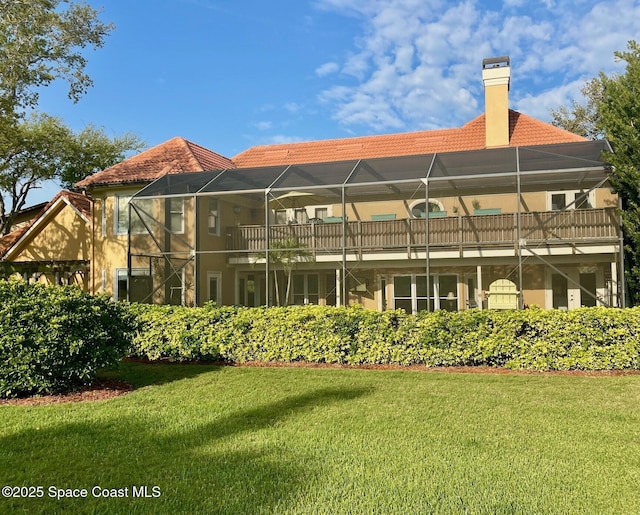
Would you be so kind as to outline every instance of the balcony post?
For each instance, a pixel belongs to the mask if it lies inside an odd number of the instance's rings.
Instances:
[[[515,147],[516,157],[516,167],[517,189],[517,245],[518,267],[519,290],[518,303],[519,309],[523,309],[524,305],[523,298],[523,281],[522,258],[521,225],[521,213],[522,209],[521,188],[520,163],[519,158],[519,148]]]
[[[266,307],[272,306],[271,299],[271,288],[269,287],[270,271],[269,262],[270,258],[269,253],[270,242],[269,211],[269,199],[270,189],[266,188],[264,193],[265,201],[265,267],[265,281],[266,293],[265,297]]]
[[[347,287],[346,283],[347,273],[346,236],[347,225],[346,216],[346,192],[344,184],[341,189],[342,218],[342,269],[341,280],[342,302],[343,307],[348,305],[347,294]]]
[[[623,309],[627,307],[625,285],[625,272],[624,249],[624,236],[622,222],[622,211],[623,207],[622,203],[622,199],[618,193],[618,212],[619,234],[619,258],[620,262],[618,267],[619,279],[619,287],[620,305]]]

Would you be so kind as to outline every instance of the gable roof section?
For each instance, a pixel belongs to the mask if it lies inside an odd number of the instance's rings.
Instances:
[[[294,143],[252,147],[231,158],[238,168],[262,167],[279,165],[316,163],[348,160],[415,155],[443,152],[478,150],[485,148],[485,115],[483,114],[459,128],[403,133]],[[510,146],[532,146],[546,144],[585,141],[582,137],[510,109]]]
[[[166,173],[174,173],[195,172],[235,168],[235,164],[227,158],[180,137],[175,137],[161,144],[146,150],[111,167],[90,176],[78,182],[75,186],[79,188],[88,188],[103,185],[142,183],[149,182]]]
[[[63,190],[58,193],[41,211],[33,220],[31,223],[0,238],[0,257],[5,259],[9,258],[13,250],[18,248],[33,235],[38,233],[39,229],[48,222],[50,213],[54,213],[58,208],[64,204],[68,205],[83,219],[85,223],[89,224],[91,219],[91,199],[84,195]]]

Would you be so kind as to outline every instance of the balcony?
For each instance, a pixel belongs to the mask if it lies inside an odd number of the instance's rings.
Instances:
[[[619,220],[614,208],[601,208],[560,211],[526,212],[521,213],[520,237],[530,246],[543,244],[572,246],[584,244],[598,244],[617,243],[619,238]],[[456,216],[428,219],[429,248],[456,249],[514,247],[518,241],[518,213],[475,216]],[[363,221],[347,221],[346,226],[345,248],[352,252],[365,253],[424,250],[426,243],[426,219],[402,219],[398,220]],[[275,242],[293,238],[297,239],[301,247],[308,248],[316,254],[334,254],[342,251],[343,246],[342,223],[307,223],[309,224],[270,225],[270,242]],[[227,250],[254,253],[264,251],[266,228],[261,225],[227,227]]]

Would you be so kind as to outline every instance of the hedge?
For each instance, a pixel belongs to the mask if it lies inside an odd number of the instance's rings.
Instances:
[[[92,382],[98,369],[118,363],[130,348],[134,325],[134,319],[129,312],[126,305],[115,304],[106,297],[86,294],[76,287],[49,287],[20,280],[2,281],[0,283],[0,398],[42,394],[62,393]]]
[[[322,307],[318,306],[257,308],[205,306],[201,308],[137,305],[130,306],[137,319],[138,326],[130,355],[151,360],[188,361],[223,361],[237,363],[252,361],[331,363],[346,364],[387,364],[439,366],[487,366],[539,370],[616,370],[640,368],[640,309],[586,308],[570,311],[531,309],[516,311],[486,311],[471,310],[453,313],[444,311],[431,313],[407,314],[401,310],[378,312],[356,307]]]

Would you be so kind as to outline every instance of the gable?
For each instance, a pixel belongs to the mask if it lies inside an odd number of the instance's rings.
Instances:
[[[20,234],[6,251],[4,259],[8,261],[65,261],[90,260],[90,225],[88,216],[63,195],[59,195],[56,201],[51,203],[44,213],[30,226],[22,230]]]

